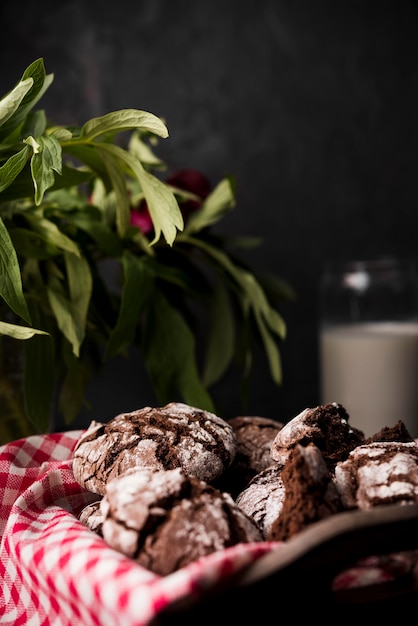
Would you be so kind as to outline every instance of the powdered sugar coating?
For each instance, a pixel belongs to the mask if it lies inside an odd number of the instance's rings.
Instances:
[[[231,463],[236,453],[237,445],[235,433],[225,420],[210,412],[198,409],[182,403],[171,403],[159,408],[145,407],[134,412],[120,414],[105,424],[93,421],[79,440],[74,451],[73,466],[74,476],[86,489],[104,495],[106,483],[127,471],[131,467],[151,468],[156,471],[181,467],[186,474],[209,482],[220,476]]]
[[[101,505],[101,511],[104,519],[102,527],[103,536],[109,545],[156,573],[166,575],[198,558],[240,542],[261,541],[261,536],[256,526],[235,504],[230,495],[222,493],[206,483],[185,475],[181,468],[170,470],[155,471],[148,469],[134,469],[108,483]]]
[[[315,425],[309,424],[306,419],[311,413],[313,409],[306,408],[297,415],[286,424],[283,427],[280,431],[280,437],[278,432],[275,437],[273,454],[272,454],[274,461],[279,448],[285,448],[287,449],[296,444],[295,441],[299,441],[303,438],[307,438],[311,436],[313,430],[316,428]]]
[[[399,442],[376,442],[360,446],[351,452],[346,461],[338,463],[335,468],[335,483],[345,507],[365,509],[384,504],[404,504],[418,501],[418,445],[414,442],[403,443]]]
[[[260,472],[252,479],[248,485],[237,497],[235,501],[239,508],[254,520],[258,527],[264,539],[267,539],[273,523],[280,514],[285,496],[285,490],[282,478],[281,479],[282,466],[276,465],[265,469]]]
[[[99,500],[85,506],[82,510],[79,515],[79,521],[89,528],[92,531],[100,535],[102,534],[101,531],[103,520],[103,516],[100,509],[100,500]]]

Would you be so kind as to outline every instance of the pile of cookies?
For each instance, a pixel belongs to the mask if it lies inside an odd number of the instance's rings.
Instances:
[[[156,573],[166,575],[200,557],[236,544],[263,540],[255,522],[237,506],[231,495],[216,488],[211,483],[219,478],[232,463],[237,454],[237,439],[232,426],[214,414],[180,403],[171,403],[161,408],[146,407],[130,413],[120,414],[106,424],[93,421],[78,442],[74,452],[73,473],[78,482],[88,490],[98,494],[100,499],[83,510],[79,519],[91,529],[103,536],[110,546],[120,551]]]
[[[344,510],[363,509],[382,504],[418,502],[418,445],[412,438],[401,421],[366,440],[363,432],[350,426],[348,413],[341,404],[331,403],[304,410],[286,424],[259,416],[240,416],[227,421],[212,413],[181,403],[172,402],[163,407],[145,407],[135,411],[118,415],[107,423],[92,422],[82,434],[74,450],[73,470],[76,480],[86,489],[97,494],[97,501],[84,508],[79,518],[89,529],[103,537],[108,544],[159,575],[168,575],[198,558],[239,543],[288,540],[308,525]]]

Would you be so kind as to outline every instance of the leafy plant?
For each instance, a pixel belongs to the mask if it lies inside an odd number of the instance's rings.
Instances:
[[[225,238],[212,227],[236,205],[233,178],[227,177],[201,195],[174,174],[163,179],[168,167],[154,154],[157,141],[169,137],[165,122],[151,113],[130,109],[116,111],[90,120],[80,127],[54,125],[37,105],[53,81],[53,74],[46,75],[43,59],[36,60],[27,68],[18,84],[0,100],[0,295],[2,299],[0,339],[24,342],[24,381],[22,391],[25,416],[3,415],[8,381],[2,376],[0,430],[3,441],[25,433],[52,430],[55,401],[68,424],[76,417],[85,401],[85,388],[92,370],[118,354],[126,354],[130,345],[138,345],[159,404],[178,399],[199,407],[216,410],[210,389],[235,364],[243,371],[244,388],[250,379],[255,343],[261,340],[274,382],[281,384],[280,343],[285,337],[286,325],[278,309],[279,302],[292,296],[292,290],[276,276],[258,277],[234,253],[260,242],[249,237]]]

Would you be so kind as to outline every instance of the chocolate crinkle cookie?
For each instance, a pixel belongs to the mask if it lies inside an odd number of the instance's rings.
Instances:
[[[78,518],[80,522],[81,522],[91,530],[100,536],[102,536],[102,530],[103,516],[101,512],[100,505],[101,501],[99,500],[85,506],[80,513]]]
[[[270,449],[274,439],[279,431],[283,427],[283,423],[277,421],[270,418],[255,416],[238,416],[228,420],[229,425],[233,427],[237,440],[237,453],[233,463],[239,462],[244,467],[249,468],[254,471],[254,475],[271,465]]]
[[[100,505],[102,517],[101,531],[106,542],[112,547],[159,575],[167,575],[201,557],[236,544],[261,541],[261,535],[255,523],[240,510],[229,495],[221,492],[208,484],[184,473],[181,468],[169,470],[132,469],[107,484],[106,491]]]
[[[418,501],[418,445],[414,442],[401,442],[378,441],[359,446],[353,450],[345,461],[337,464],[335,470],[335,483],[344,505],[348,509],[356,508],[361,509],[368,509],[375,506],[389,504],[406,504]]]
[[[77,481],[88,490],[104,496],[106,483],[133,467],[148,468],[156,471],[182,468],[185,474],[210,482],[220,476],[231,463],[235,456],[237,447],[236,437],[232,427],[224,420],[213,413],[195,408],[185,404],[172,402],[161,408],[145,407],[132,412],[119,414],[107,423],[92,421],[89,427],[81,436],[75,447],[73,461],[73,472]]]
[[[285,541],[310,524],[343,510],[340,496],[333,482],[333,475],[326,463],[320,450],[312,442],[305,446],[299,444],[292,448],[285,464],[276,464],[264,470],[254,477],[246,488],[236,498],[237,505],[256,522],[264,539],[274,541]]]
[[[332,465],[345,459],[351,450],[364,442],[365,438],[362,431],[351,426],[349,422],[349,414],[341,404],[335,403],[328,403],[312,408],[307,408],[285,424],[277,434],[271,448],[271,457],[274,462],[285,463],[292,449],[298,444],[305,445],[312,442],[319,448],[326,462]]]
[[[328,467],[319,448],[310,442],[307,446],[298,445],[293,448],[282,471],[281,478],[283,483],[284,495],[283,505],[279,514],[272,524],[268,539],[274,541],[284,541],[289,539],[311,524],[342,511],[343,507],[340,496],[333,481],[333,476]]]
[[[267,540],[273,523],[279,516],[282,509],[285,496],[285,490],[282,475],[283,466],[277,464],[264,469],[255,476],[249,483],[244,490],[239,493],[235,500],[240,509],[253,519],[262,533],[263,539]]]
[[[253,477],[273,463],[270,454],[271,446],[278,431],[283,427],[283,423],[270,418],[258,416],[237,416],[228,420],[228,424],[233,428],[237,441],[237,452],[231,464],[216,483],[217,487],[224,491],[229,491],[234,498],[245,488]]]
[[[286,424],[255,416],[241,416],[226,421],[211,413],[180,403],[171,403],[159,408],[146,407],[130,413],[122,413],[106,424],[93,421],[77,442],[73,458],[73,470],[76,480],[97,499],[82,510],[78,519],[88,528],[99,535],[112,547],[159,575],[169,574],[197,559],[236,544],[257,541],[287,541],[307,526],[342,511],[371,508],[377,505],[418,503],[418,444],[412,439],[403,422],[384,428],[366,441],[363,432],[350,426],[348,413],[341,404],[331,403],[305,409]]]

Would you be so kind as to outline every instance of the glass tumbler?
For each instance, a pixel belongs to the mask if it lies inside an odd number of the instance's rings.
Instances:
[[[376,259],[329,264],[324,268],[319,285],[319,319],[320,391],[321,403],[338,401],[346,408],[350,416],[350,423],[364,432],[367,438],[386,426],[393,426],[401,419],[413,437],[418,438],[418,282],[415,261],[394,258]]]

